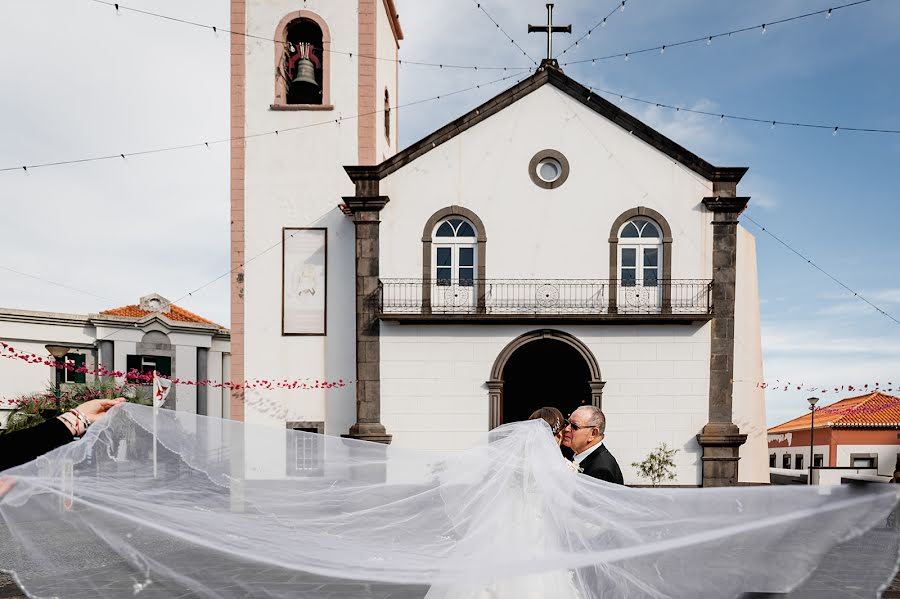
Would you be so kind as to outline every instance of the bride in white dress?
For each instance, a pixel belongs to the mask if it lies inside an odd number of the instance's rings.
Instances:
[[[509,468],[511,473],[503,488],[502,496],[495,495],[491,502],[491,513],[484,517],[494,519],[494,535],[482,533],[475,536],[461,539],[456,548],[457,557],[468,561],[489,558],[490,554],[501,551],[525,561],[545,559],[550,552],[561,550],[564,540],[554,523],[561,513],[552,513],[542,498],[532,469],[516,462],[523,457],[510,455]],[[503,597],[527,599],[531,598],[582,599],[575,585],[575,572],[568,570],[554,570],[549,572],[501,579],[484,584],[464,582],[432,586],[425,599],[492,599]],[[565,422],[562,414],[558,409],[550,407],[536,410],[528,420],[539,420],[546,423],[557,447],[561,445]],[[549,451],[546,465],[561,475],[558,480],[563,482],[577,472],[575,467],[559,453]]]

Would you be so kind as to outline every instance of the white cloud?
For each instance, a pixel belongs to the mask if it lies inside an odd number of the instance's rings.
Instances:
[[[805,399],[811,395],[818,395],[828,403],[860,393],[848,390],[849,385],[860,390],[879,382],[882,388],[891,387],[895,395],[900,395],[900,342],[890,328],[871,335],[843,335],[815,319],[803,326],[768,321],[763,328],[763,347],[765,367],[765,378],[770,387],[766,391],[768,424],[772,426],[801,415],[805,405]]]

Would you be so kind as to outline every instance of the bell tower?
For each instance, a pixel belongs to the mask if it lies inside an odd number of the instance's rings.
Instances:
[[[342,197],[355,192],[343,166],[377,164],[397,152],[396,106],[398,95],[398,53],[403,34],[393,0],[231,0],[231,140],[231,324],[232,356],[230,380],[268,379],[353,380],[355,373],[355,240],[353,223],[338,209]],[[232,393],[230,418],[238,419],[314,423],[328,434],[342,434],[355,422],[355,394],[352,386],[344,388],[270,392],[264,398],[249,390]],[[325,301],[296,324],[285,314],[292,256],[286,240],[297,230],[321,231],[319,274],[322,288],[316,290]]]

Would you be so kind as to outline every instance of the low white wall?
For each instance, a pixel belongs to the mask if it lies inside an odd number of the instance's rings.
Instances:
[[[813,484],[826,485],[834,485],[841,484],[841,479],[845,477],[855,478],[859,480],[871,480],[874,482],[886,482],[885,480],[879,479],[873,479],[872,477],[877,476],[877,471],[873,469],[860,468],[856,469],[848,469],[840,468],[838,469],[813,470]]]
[[[892,475],[894,470],[898,454],[900,454],[900,445],[838,445],[837,450],[836,466],[851,466],[851,454],[867,454],[874,453],[878,455],[877,471],[879,475]]]

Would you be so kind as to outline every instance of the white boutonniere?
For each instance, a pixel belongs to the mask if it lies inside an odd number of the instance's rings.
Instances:
[[[568,464],[570,468],[573,472],[579,473],[583,472],[583,468],[579,466],[580,465],[573,460],[568,462]]]

